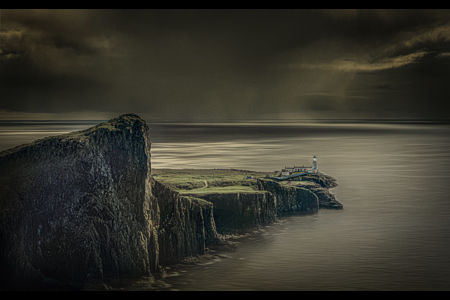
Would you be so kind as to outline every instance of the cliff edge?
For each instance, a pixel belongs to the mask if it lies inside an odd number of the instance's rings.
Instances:
[[[138,276],[150,275],[158,266],[157,228],[158,214],[157,204],[151,193],[151,188],[148,182],[151,173],[149,128],[138,115],[126,114],[82,131],[41,139],[29,144],[19,146],[0,153],[1,194],[0,199],[0,244],[1,281],[3,286],[23,288],[31,283],[42,284],[55,280],[69,282],[81,282],[102,280],[104,276],[125,273]]]
[[[151,174],[151,145],[148,125],[136,114],[125,114],[88,129],[42,139],[0,152],[0,290],[16,290],[81,289],[85,283],[103,283],[115,278],[150,277],[159,271],[162,266],[179,262],[189,256],[205,254],[207,247],[223,240],[221,233],[233,232],[271,222],[279,216],[295,213],[315,213],[320,207],[343,208],[327,189],[336,186],[332,177],[316,176],[305,181],[280,183],[249,175],[247,171],[229,170],[200,170],[201,177],[191,170],[175,170],[166,176],[159,169],[160,176]],[[192,182],[193,176],[199,178]]]
[[[154,169],[151,176],[159,182],[165,184],[182,195],[203,199],[213,204],[213,212],[217,233],[222,234],[238,234],[252,230],[256,227],[273,222],[279,217],[294,214],[305,214],[316,213],[322,208],[342,209],[344,207],[329,190],[337,186],[336,179],[320,172],[286,180],[274,180],[267,176],[266,172],[229,169]]]
[[[182,197],[151,180],[151,147],[148,125],[136,114],[125,114],[88,129],[42,139],[4,151],[0,153],[0,289],[44,289],[57,283],[74,283],[101,282],[110,277],[151,276],[159,267],[161,262],[177,261],[188,255],[204,253],[206,246],[217,239],[211,205],[200,199]],[[159,190],[155,192],[159,199],[151,191],[155,184]]]

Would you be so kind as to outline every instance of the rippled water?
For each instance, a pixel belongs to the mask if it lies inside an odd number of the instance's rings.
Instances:
[[[150,124],[152,140],[152,168],[235,168],[262,171],[278,170],[284,166],[310,164],[313,155],[317,155],[320,170],[335,177],[340,185],[332,191],[344,206],[344,210],[320,210],[317,214],[282,218],[279,223],[265,227],[262,232],[239,240],[235,250],[221,253],[221,257],[207,264],[179,266],[169,269],[167,277],[158,282],[158,289],[170,290],[450,290],[450,146],[449,125],[388,124],[262,124]],[[60,132],[86,128],[88,124],[56,125],[31,124],[19,126],[1,124],[0,139],[2,150],[23,142]],[[142,279],[116,288],[136,290],[156,289]]]

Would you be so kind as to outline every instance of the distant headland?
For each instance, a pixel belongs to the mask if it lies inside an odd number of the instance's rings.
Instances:
[[[279,174],[241,170],[195,169],[151,169],[150,130],[145,121],[135,114],[125,114],[85,130],[41,139],[0,152],[0,266],[0,290],[27,289],[81,289],[85,283],[105,283],[112,279],[133,276],[153,276],[163,271],[165,266],[182,261],[188,257],[207,254],[211,246],[226,242],[226,234],[236,234],[270,223],[281,217],[291,214],[317,213],[320,208],[342,209],[343,205],[328,190],[338,185],[334,178],[318,171],[316,156],[311,167],[284,168]]]

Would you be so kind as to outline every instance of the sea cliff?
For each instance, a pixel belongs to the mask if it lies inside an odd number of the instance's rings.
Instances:
[[[316,177],[292,187],[266,179],[256,178],[239,183],[239,190],[224,181],[210,183],[213,193],[201,186],[206,179],[194,184],[195,188],[203,189],[201,194],[190,187],[188,192],[180,192],[176,187],[156,175],[152,176],[151,163],[151,148],[149,128],[145,121],[135,114],[126,114],[85,130],[42,139],[1,152],[0,161],[0,290],[51,289],[57,284],[64,284],[64,288],[77,288],[87,283],[102,283],[114,278],[152,276],[160,271],[162,266],[179,262],[188,256],[205,254],[208,247],[224,240],[220,233],[234,232],[272,222],[278,217],[293,213],[315,213],[321,207],[343,208],[341,204],[329,193],[328,188],[334,186],[333,180]]]
[[[342,209],[344,207],[329,190],[337,186],[336,179],[320,172],[289,180],[279,181],[268,178],[266,172],[258,172],[241,170],[175,169],[155,169],[153,176],[157,180],[166,184],[183,195],[203,199],[213,204],[213,211],[216,229],[219,234],[238,234],[272,222],[283,216],[294,214],[306,214],[317,213],[320,208]]]
[[[149,130],[146,123],[136,115],[124,115],[86,130],[39,140],[0,153],[1,193],[0,206],[1,217],[0,230],[1,250],[0,254],[2,287],[32,288],[55,280],[69,282],[83,282],[101,280],[107,275],[129,274],[133,276],[147,276],[158,267],[158,227],[159,215],[157,199],[151,195],[151,186],[147,183],[151,175]]]
[[[253,228],[272,222],[276,220],[276,214],[275,203],[273,195],[269,192],[253,193],[238,192],[234,193],[208,193],[199,195],[195,194],[192,195],[205,200],[213,204],[214,208],[213,213],[218,234],[240,233]]]
[[[179,262],[187,256],[194,255],[201,255],[205,253],[206,246],[211,245],[217,242],[219,238],[216,230],[215,221],[213,217],[213,204],[204,200],[193,197],[184,197],[167,186],[151,178],[152,191],[158,202],[159,212],[158,239],[159,251],[159,262],[163,265]]]

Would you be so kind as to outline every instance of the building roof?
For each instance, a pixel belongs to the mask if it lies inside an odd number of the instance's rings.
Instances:
[[[302,168],[312,168],[312,166],[307,167],[303,166],[299,167],[300,166],[295,166],[293,167],[285,167],[285,169],[289,169]]]

